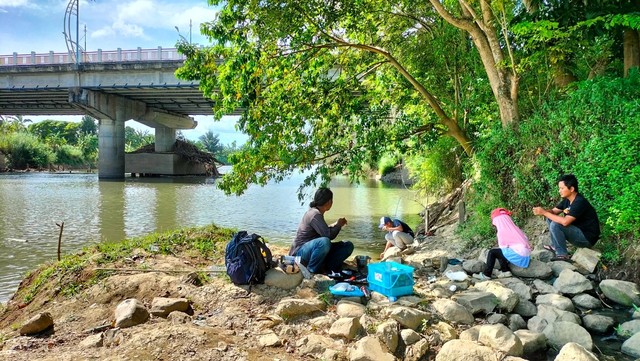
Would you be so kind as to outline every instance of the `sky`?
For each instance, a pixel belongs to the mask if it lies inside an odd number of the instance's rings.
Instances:
[[[160,46],[164,48],[173,48],[181,35],[195,43],[202,45],[209,45],[207,38],[200,34],[200,24],[215,19],[216,9],[208,5],[206,0],[80,0],[79,12],[80,26],[79,43],[88,51],[125,49],[154,49]],[[67,48],[63,32],[65,28],[65,11],[71,0],[0,0],[0,55],[18,54],[58,52],[66,52]],[[236,117],[227,117],[216,123],[211,116],[194,116],[199,125],[194,130],[181,130],[187,138],[195,140],[210,129],[217,134],[222,144],[229,144],[234,141],[239,145],[245,142],[247,137],[235,130]],[[24,116],[35,121],[50,119],[79,121],[80,117],[46,116],[48,117]],[[126,125],[153,133],[153,129],[133,121],[128,121]],[[71,35],[75,40],[75,26]]]

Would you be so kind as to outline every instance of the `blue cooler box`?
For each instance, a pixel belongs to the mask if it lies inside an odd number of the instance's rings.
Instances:
[[[414,283],[413,274],[414,268],[394,262],[382,262],[378,263],[368,264],[368,273],[367,280],[369,285],[369,289],[388,297],[395,297],[413,294],[413,287]]]

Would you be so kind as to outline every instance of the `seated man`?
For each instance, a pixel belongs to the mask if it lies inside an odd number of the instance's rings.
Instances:
[[[578,191],[578,180],[572,173],[561,177],[558,184],[559,192],[562,199],[553,209],[547,210],[540,207],[534,207],[532,212],[536,215],[540,215],[545,217],[550,231],[551,245],[544,248],[554,251],[557,255],[551,260],[568,260],[567,240],[568,241],[578,247],[591,247],[596,243],[600,235],[600,230],[599,221],[595,209]]]
[[[333,194],[331,190],[327,188],[319,188],[314,195],[314,199],[310,204],[310,208],[304,215],[298,227],[296,235],[289,252],[290,256],[299,256],[301,260],[300,263],[308,268],[308,271],[312,273],[331,272],[340,272],[344,261],[352,254],[354,247],[353,243],[349,241],[331,242],[331,240],[335,239],[343,226],[347,224],[346,218],[339,218],[336,222],[328,226],[324,218],[324,213],[331,209],[333,202]]]
[[[379,227],[382,230],[387,231],[385,238],[387,242],[384,251],[380,254],[380,258],[384,258],[384,254],[391,246],[395,246],[402,250],[404,250],[409,244],[413,243],[414,237],[414,233],[408,225],[398,219],[392,219],[389,217],[381,217]]]

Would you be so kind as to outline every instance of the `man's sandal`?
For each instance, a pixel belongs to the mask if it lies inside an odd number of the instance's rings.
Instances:
[[[569,255],[558,255],[552,258],[551,257],[551,261],[560,261],[571,262],[571,259]]]
[[[554,248],[550,245],[543,245],[543,248],[546,250],[550,251],[554,253],[556,252],[555,248]]]

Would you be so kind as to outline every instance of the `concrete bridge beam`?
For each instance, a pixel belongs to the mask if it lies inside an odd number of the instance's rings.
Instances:
[[[155,152],[171,152],[176,139],[176,129],[169,128],[164,126],[156,126],[155,129]]]
[[[198,124],[191,117],[174,114],[149,108],[145,103],[116,95],[97,92],[85,89],[77,88],[69,91],[69,102],[94,117],[99,119],[99,179],[124,179],[125,170],[124,137],[124,123],[128,120],[135,120],[155,128],[156,143],[155,152],[170,152],[175,142],[176,129],[194,128]]]

